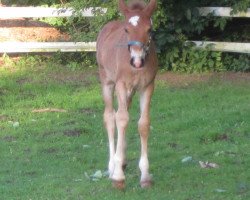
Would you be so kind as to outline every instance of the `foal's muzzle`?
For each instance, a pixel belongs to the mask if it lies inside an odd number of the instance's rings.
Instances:
[[[133,66],[133,67],[138,69],[144,67],[145,60],[141,58],[142,59],[136,59],[132,57],[130,61],[131,66]]]
[[[138,68],[142,68],[144,66],[146,57],[149,53],[151,44],[152,37],[150,33],[147,43],[145,44],[139,41],[129,41],[128,44],[128,49],[131,55],[131,58],[130,63],[133,67]],[[141,50],[139,51],[133,51],[133,46],[137,46],[136,47]]]

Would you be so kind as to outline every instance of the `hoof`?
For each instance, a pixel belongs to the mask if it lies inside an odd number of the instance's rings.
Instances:
[[[124,180],[118,181],[114,180],[113,179],[112,184],[115,189],[123,190],[125,187],[125,181]]]
[[[148,188],[151,188],[153,184],[152,180],[145,180],[147,181],[142,181],[140,182],[141,188],[146,188],[144,189]]]

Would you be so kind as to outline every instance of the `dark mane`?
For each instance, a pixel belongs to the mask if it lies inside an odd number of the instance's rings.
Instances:
[[[130,10],[143,10],[146,6],[145,2],[141,0],[133,0],[129,2],[128,6]]]

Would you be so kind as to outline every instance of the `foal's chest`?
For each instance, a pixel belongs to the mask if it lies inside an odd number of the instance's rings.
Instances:
[[[138,90],[141,90],[147,86],[148,86],[148,84],[152,82],[155,76],[154,73],[152,73],[141,71],[137,71],[139,72],[135,72],[130,75],[125,82],[126,82],[126,87],[128,91],[128,92],[132,93]]]

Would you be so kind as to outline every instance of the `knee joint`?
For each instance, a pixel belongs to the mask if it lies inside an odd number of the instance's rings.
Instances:
[[[129,121],[129,116],[128,111],[124,110],[125,111],[118,111],[116,114],[116,121],[117,125],[122,127],[126,127]]]
[[[149,119],[145,119],[141,118],[138,123],[138,129],[140,134],[147,134],[149,132],[150,126],[150,120]]]
[[[104,116],[104,122],[105,124],[111,122],[109,121],[114,121],[115,119],[115,114],[114,110],[105,110],[104,113],[103,118]]]

